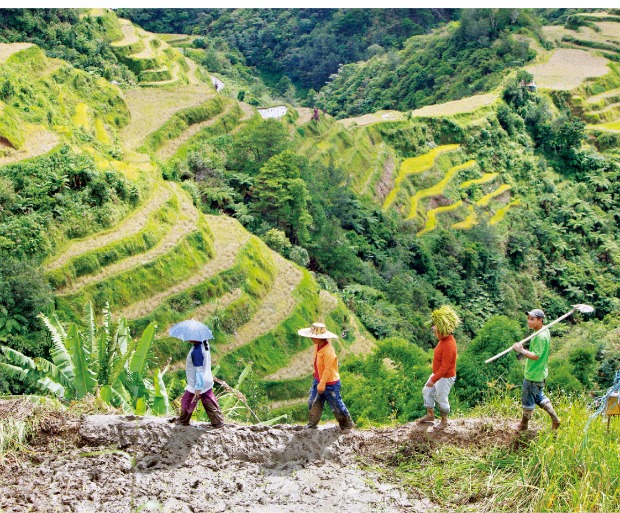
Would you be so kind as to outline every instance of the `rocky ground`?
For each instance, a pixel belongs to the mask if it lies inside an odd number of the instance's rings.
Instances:
[[[298,425],[254,426],[228,425],[219,430],[210,429],[208,424],[195,422],[189,428],[170,424],[165,418],[110,415],[89,415],[78,418],[56,413],[45,418],[29,450],[18,456],[5,457],[0,465],[0,512],[134,512],[141,511],[190,512],[305,512],[330,511],[351,513],[372,512],[441,512],[439,507],[389,477],[389,472],[376,473],[370,468],[389,465],[390,457],[405,447],[415,450],[432,450],[434,444],[482,445],[511,443],[514,437],[505,425],[478,419],[454,419],[446,432],[410,424],[394,428],[359,430],[344,435],[335,425],[326,424],[315,430],[307,430]]]

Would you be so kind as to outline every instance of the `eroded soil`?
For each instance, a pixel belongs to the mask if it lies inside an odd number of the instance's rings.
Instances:
[[[19,456],[5,457],[0,466],[0,512],[11,513],[35,511],[54,512],[120,512],[151,511],[182,512],[305,512],[328,511],[353,513],[370,512],[440,512],[439,506],[391,481],[389,472],[380,474],[368,469],[372,466],[390,467],[390,459],[398,451],[432,451],[437,444],[474,445],[506,445],[514,442],[515,435],[504,422],[475,419],[454,419],[446,431],[434,431],[432,426],[421,427],[413,423],[393,428],[356,430],[344,435],[335,425],[326,424],[313,431],[298,425],[254,426],[228,425],[216,431],[204,423],[193,422],[190,428],[171,424],[165,418],[110,415],[90,415],[79,418],[56,413],[43,421],[30,449]]]

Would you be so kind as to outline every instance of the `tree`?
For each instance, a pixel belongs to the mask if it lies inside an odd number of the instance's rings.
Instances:
[[[261,169],[257,176],[252,194],[255,200],[253,208],[268,222],[273,224],[285,232],[287,236],[294,244],[305,243],[309,237],[308,228],[313,221],[308,211],[309,194],[305,183],[301,177],[301,167],[305,165],[305,159],[289,151],[284,151],[279,155],[272,157]]]
[[[288,133],[283,124],[276,120],[272,119],[268,119],[242,129],[235,140],[229,153],[229,167],[234,170],[240,170],[253,175],[259,170],[263,163],[284,150],[287,144]]]
[[[31,356],[41,354],[40,350],[45,348],[41,342],[34,337],[39,328],[36,318],[37,313],[49,307],[52,303],[51,290],[39,267],[30,259],[20,260],[0,252],[0,340],[15,349],[19,349]]]

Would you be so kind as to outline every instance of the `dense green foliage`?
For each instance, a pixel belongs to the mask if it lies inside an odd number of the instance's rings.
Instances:
[[[354,62],[402,45],[405,40],[414,35],[425,33],[439,22],[449,20],[453,9],[119,9],[120,15],[151,31],[207,35],[207,40],[220,38],[242,53],[250,66],[255,66],[281,94],[292,84],[304,90],[312,88],[318,90],[341,63]]]
[[[63,59],[77,67],[107,79],[128,83],[135,83],[135,75],[124,65],[118,62],[108,43],[123,36],[113,14],[105,14],[98,16],[90,16],[78,9],[23,9],[13,8],[0,10],[0,42],[31,42],[46,50],[48,56]]]
[[[91,156],[75,153],[65,146],[57,151],[30,161],[0,167],[0,178],[4,187],[4,195],[0,212],[0,250],[19,257],[34,257],[40,259],[54,251],[62,239],[78,238],[110,226],[136,204],[139,198],[138,190],[119,173],[112,171],[98,171]]]
[[[531,10],[465,9],[439,31],[406,40],[398,37],[367,54],[368,62],[347,65],[317,97],[339,117],[388,107],[405,109],[503,86],[499,102],[459,117],[402,119],[348,128],[327,116],[301,125],[298,112],[291,108],[283,119],[242,118],[242,109],[224,92],[200,106],[181,110],[148,136],[139,151],[152,155],[198,122],[214,120],[180,145],[160,169],[166,179],[179,180],[204,212],[230,214],[275,250],[313,272],[320,286],[338,294],[380,344],[375,354],[350,361],[352,410],[368,421],[409,420],[420,410],[419,383],[428,373],[429,350],[435,342],[427,325],[432,310],[451,303],[463,322],[456,335],[462,349],[457,406],[471,407],[480,391],[498,383],[518,384],[521,369],[511,357],[490,368],[479,363],[522,336],[523,311],[541,305],[552,319],[567,311],[572,303],[592,303],[598,323],[587,324],[585,347],[571,347],[561,360],[553,360],[550,386],[572,391],[607,385],[620,357],[608,341],[593,341],[620,309],[619,169],[612,135],[597,135],[598,148],[591,145],[576,95],[563,92],[528,92],[519,83],[531,77],[524,71],[508,75],[507,70],[525,63],[532,55],[520,36],[538,38],[539,23]],[[25,141],[24,120],[52,129],[59,124],[75,146],[88,145],[93,158],[66,146],[45,156],[0,168],[0,246],[18,260],[5,262],[1,334],[9,345],[37,357],[49,344],[34,321],[34,313],[49,306],[49,290],[38,273],[27,276],[22,266],[56,252],[71,238],[84,237],[118,222],[139,201],[138,185],[101,165],[101,158],[122,159],[121,149],[97,142],[90,131],[72,121],[83,102],[109,125],[113,140],[128,118],[128,109],[114,88],[66,65],[39,79],[47,63],[39,50],[30,49],[12,56],[4,67],[0,88],[4,108],[0,135],[16,148]],[[501,222],[489,223],[490,209],[469,229],[453,229],[449,221],[423,233],[424,218],[406,219],[396,208],[384,205],[378,188],[390,186],[389,167],[448,143],[454,150],[440,157],[436,172],[474,162],[463,170],[464,180],[496,173],[507,188],[499,206],[516,197],[521,201]],[[76,321],[84,302],[121,307],[150,297],[195,274],[213,255],[211,235],[202,223],[173,249],[150,261],[56,298],[56,308]],[[234,268],[241,276],[224,273],[166,300],[148,316],[133,321],[138,330],[155,320],[164,324],[179,320],[194,308],[239,288],[239,296],[208,318],[220,337],[227,339],[256,312],[274,280],[273,263],[256,255],[256,239],[241,251]],[[257,27],[270,26],[265,41],[280,37],[283,56],[315,37],[285,40],[283,35],[314,14],[325,19],[307,30],[333,30],[337,21],[343,35],[352,20],[380,38],[388,33],[371,32],[382,15],[393,21],[394,11],[365,14],[361,10],[221,11],[211,19],[184,20],[203,35],[216,27],[223,34],[254,19]],[[307,274],[296,293],[303,303],[284,324],[222,358],[222,372],[237,377],[251,360],[255,374],[262,378],[288,362],[300,348],[295,326],[319,311],[315,287]],[[158,244],[178,213],[171,203],[152,216],[142,232],[80,256],[47,277],[58,287]],[[467,188],[438,191],[436,201],[460,201],[473,208],[483,189],[475,184]],[[583,85],[584,95],[594,95],[620,86],[619,69],[611,65],[609,75]],[[381,386],[390,400],[373,414],[366,391]],[[405,194],[426,187],[423,176],[402,181]],[[70,99],[64,113],[51,99],[57,87]],[[206,38],[191,43],[204,59],[214,46]],[[273,78],[284,71],[286,58],[269,58],[280,67],[262,70]],[[139,11],[146,21],[183,13]],[[184,347],[172,344],[159,355],[178,357]],[[286,385],[273,382],[266,391],[274,399]],[[286,77],[275,86],[290,92],[293,82]],[[415,377],[399,389],[396,382]],[[304,388],[297,382],[286,393]],[[435,23],[428,18],[424,32]],[[276,356],[267,347],[280,347]],[[311,81],[308,74],[294,80]]]
[[[492,90],[500,84],[508,69],[528,62],[535,54],[526,42],[516,39],[512,34],[527,29],[531,35],[537,33],[536,20],[526,11],[515,9],[463,9],[459,22],[451,24],[431,35],[414,37],[408,40],[403,50],[377,55],[365,62],[344,64],[315,97],[316,104],[324,108],[331,114],[340,118],[360,115],[382,109],[406,110],[457,99]]]
[[[86,326],[82,328],[74,322],[65,329],[55,316],[49,318],[41,316],[50,333],[53,342],[51,351],[52,361],[41,358],[33,359],[6,346],[0,346],[8,363],[0,362],[0,367],[7,376],[19,379],[34,391],[53,395],[66,401],[83,398],[88,394],[95,394],[108,404],[121,408],[128,413],[145,413],[149,407],[156,413],[164,414],[168,412],[168,398],[159,369],[155,369],[154,382],[145,378],[150,366],[150,352],[155,333],[155,325],[151,324],[145,329],[140,339],[134,341],[131,337],[126,319],[122,318],[114,325],[110,311],[106,309],[103,313],[104,320],[101,328],[96,325],[92,305],[85,307]]]

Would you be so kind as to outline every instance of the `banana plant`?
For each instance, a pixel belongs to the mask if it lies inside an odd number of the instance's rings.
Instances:
[[[44,393],[54,395],[64,400],[80,399],[88,394],[96,394],[105,402],[129,413],[145,413],[149,411],[160,414],[167,414],[169,409],[167,394],[163,381],[163,374],[155,368],[153,381],[147,377],[149,352],[154,339],[156,326],[153,322],[147,326],[139,340],[132,340],[126,319],[121,317],[114,326],[111,313],[107,305],[103,312],[103,324],[101,328],[97,327],[92,304],[85,306],[86,329],[82,330],[73,322],[65,330],[55,315],[48,318],[42,314],[38,315],[50,332],[52,340],[51,361],[41,358],[31,358],[6,346],[0,346],[7,362],[0,362],[0,367],[10,376]]]

